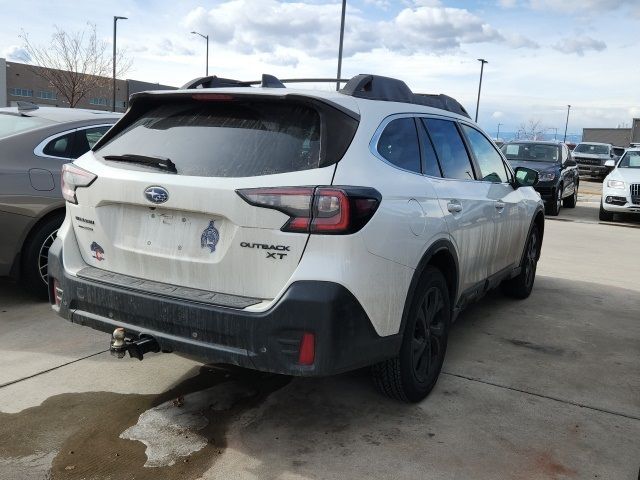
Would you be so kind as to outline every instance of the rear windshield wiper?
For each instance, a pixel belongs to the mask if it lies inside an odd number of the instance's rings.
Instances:
[[[131,154],[124,154],[122,155],[106,155],[102,157],[106,160],[135,163],[158,167],[172,173],[178,173],[175,164],[168,158]]]

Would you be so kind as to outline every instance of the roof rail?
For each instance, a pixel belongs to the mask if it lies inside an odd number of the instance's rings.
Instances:
[[[353,77],[340,92],[346,95],[367,99],[383,101],[389,101],[407,103],[422,105],[449,111],[470,118],[469,114],[463,106],[457,101],[451,97],[441,94],[414,94],[404,81],[393,78],[367,74],[361,74]]]
[[[465,108],[457,101],[451,97],[441,94],[414,94],[404,81],[393,78],[368,74],[359,74],[348,80],[342,79],[338,80],[347,84],[339,92],[345,95],[366,99],[407,103],[432,107],[448,111],[471,118]],[[212,76],[197,78],[185,84],[181,89],[212,88],[239,87],[248,87],[256,85],[266,88],[285,88],[285,83],[332,83],[337,81],[335,78],[303,78],[279,79],[271,75],[263,74],[261,80],[243,81]]]

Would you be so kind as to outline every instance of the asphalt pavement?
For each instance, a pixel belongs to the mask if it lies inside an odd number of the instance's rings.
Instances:
[[[464,312],[452,329],[443,373],[431,395],[417,406],[390,401],[375,391],[365,370],[323,379],[294,379],[241,371],[227,372],[170,354],[149,355],[144,361],[114,358],[107,351],[110,336],[68,323],[54,315],[49,306],[26,295],[18,285],[2,280],[0,287],[0,479],[318,479],[397,478],[401,479],[639,479],[640,463],[640,258],[637,254],[640,222],[597,222],[597,185],[582,183],[578,209],[562,210],[558,219],[548,219],[538,276],[531,298],[517,302],[494,292]]]

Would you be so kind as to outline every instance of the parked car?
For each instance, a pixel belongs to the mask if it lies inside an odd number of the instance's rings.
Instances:
[[[579,174],[576,162],[572,159],[572,155],[566,144],[553,142],[533,141],[514,141],[503,145],[502,151],[513,167],[523,166],[537,170],[539,174],[539,180],[534,189],[539,192],[545,204],[547,215],[557,216],[561,207],[574,208],[577,202],[579,183]]]
[[[65,215],[65,203],[60,190],[60,177],[62,165],[75,159],[90,149],[121,115],[88,110],[48,107],[39,107],[27,102],[21,102],[19,107],[0,108],[0,232],[0,276],[10,275],[21,279],[30,291],[43,296],[47,296],[47,252]]]
[[[573,151],[573,159],[577,162],[580,174],[588,176],[596,177],[602,179],[607,175],[610,170],[605,164],[608,160],[616,160],[619,158],[614,151],[614,147],[610,144],[590,142],[582,142],[577,145]]]
[[[605,179],[603,183],[603,189],[600,207],[599,218],[604,221],[612,221],[615,213],[627,213],[640,214],[640,147],[628,148],[624,155],[616,164],[613,160],[608,161],[608,165],[614,169],[611,172]]]
[[[299,376],[329,375],[371,365],[375,382],[384,393],[404,401],[419,401],[434,387],[444,359],[450,324],[464,306],[500,284],[511,297],[526,298],[532,290],[544,231],[543,203],[531,186],[537,181],[537,171],[521,167],[512,169],[486,134],[470,118],[462,106],[449,96],[415,96],[403,81],[371,75],[357,75],[339,92],[252,87],[213,88],[232,81],[207,76],[178,91],[134,94],[127,114],[86,155],[64,167],[63,180],[68,215],[49,253],[50,301],[55,312],[73,322],[113,334],[111,352],[141,358],[149,351],[174,352],[212,362]],[[273,77],[266,77],[262,84],[285,87]]]

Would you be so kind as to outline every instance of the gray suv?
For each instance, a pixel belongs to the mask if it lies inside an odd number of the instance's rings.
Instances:
[[[89,150],[97,141],[122,115],[114,113],[75,109],[47,107],[40,108],[28,102],[20,102],[18,107],[0,108],[0,232],[0,276],[11,276],[21,279],[27,288],[35,294],[46,295],[47,275],[47,252],[65,215],[65,203],[60,190],[60,176],[62,165],[75,159]]]
[[[591,142],[582,142],[576,146],[573,152],[573,157],[577,164],[581,175],[597,177],[602,179],[612,170],[604,164],[609,160],[613,160],[617,161],[619,157],[611,144]]]

